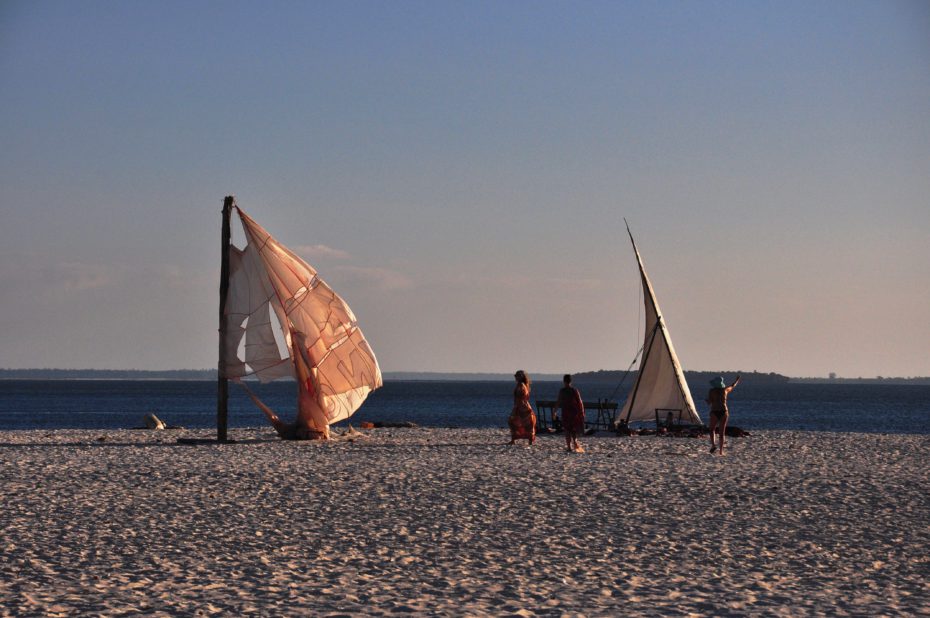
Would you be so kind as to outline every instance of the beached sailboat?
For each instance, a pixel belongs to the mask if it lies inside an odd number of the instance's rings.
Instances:
[[[315,269],[274,238],[235,204],[234,198],[227,196],[223,211],[223,264],[221,279],[218,428],[220,440],[225,440],[225,392],[227,379],[239,381],[281,436],[288,439],[328,438],[330,424],[349,418],[362,404],[370,392],[382,385],[382,376],[375,356],[364,336],[351,309],[318,275]],[[283,422],[239,379],[254,375],[261,383],[292,376],[297,382],[297,413],[294,423]],[[234,208],[238,214],[247,244],[242,250],[230,243],[229,219]]]
[[[669,333],[657,301],[656,296],[627,223],[627,229],[638,264],[642,282],[645,310],[645,335],[640,364],[636,380],[617,419],[628,424],[637,421],[664,421],[670,412],[677,424],[702,424],[697,412]]]

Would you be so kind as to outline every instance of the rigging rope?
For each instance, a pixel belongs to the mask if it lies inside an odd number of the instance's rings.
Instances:
[[[629,374],[633,366],[637,361],[645,346],[645,343],[644,343],[634,357],[634,358],[626,371],[615,389],[607,400],[612,401],[619,390],[625,381]]]
[[[637,361],[643,351],[645,346],[645,342],[642,337],[641,327],[644,323],[644,293],[642,285],[638,285],[638,297],[636,302],[637,310],[637,341],[643,341],[643,342],[620,381],[615,388],[608,399],[608,401],[612,401],[626,380],[633,366]],[[642,276],[637,266],[637,272],[638,278]]]

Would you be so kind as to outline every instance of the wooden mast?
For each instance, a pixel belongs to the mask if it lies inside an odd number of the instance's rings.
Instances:
[[[649,354],[657,336],[660,332],[670,355],[672,348],[669,334],[662,315],[658,310],[657,300],[645,273],[645,269],[640,255],[628,223],[624,217],[624,220],[639,267],[644,298],[648,294],[656,314],[656,322],[647,346],[644,342],[643,355],[635,384],[629,400],[630,404],[626,417],[627,424],[631,416],[636,396],[639,390],[640,382]],[[687,396],[685,392],[686,384],[680,365],[674,362],[677,386],[682,400],[682,405],[686,407],[691,398],[689,392]],[[700,418],[692,404],[689,409],[689,415]],[[679,410],[679,420],[685,408]],[[656,421],[658,426],[658,409],[656,415]]]
[[[221,252],[221,269],[219,315],[218,381],[217,402],[217,441],[225,443],[228,439],[228,381],[225,370],[227,365],[226,350],[226,336],[227,332],[225,311],[229,287],[229,249],[231,237],[230,224],[231,213],[235,202],[235,196],[225,196],[222,213]]]

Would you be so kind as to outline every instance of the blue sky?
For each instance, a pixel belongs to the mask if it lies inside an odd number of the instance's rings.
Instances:
[[[198,368],[215,366],[219,207],[227,193],[282,242],[297,248],[351,305],[385,370],[561,372],[626,367],[638,348],[642,327],[638,280],[622,217],[629,219],[685,368],[777,371],[792,375],[930,375],[930,5],[922,2],[33,2],[0,4],[0,367]]]

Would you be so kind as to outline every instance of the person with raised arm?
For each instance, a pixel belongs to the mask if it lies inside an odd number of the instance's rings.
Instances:
[[[710,411],[709,428],[710,432],[711,454],[718,451],[718,446],[715,440],[715,432],[719,432],[719,455],[724,455],[725,432],[729,414],[727,403],[727,396],[740,382],[742,376],[738,375],[733,383],[727,386],[722,376],[717,377],[710,381],[711,388],[705,401],[710,405]]]

